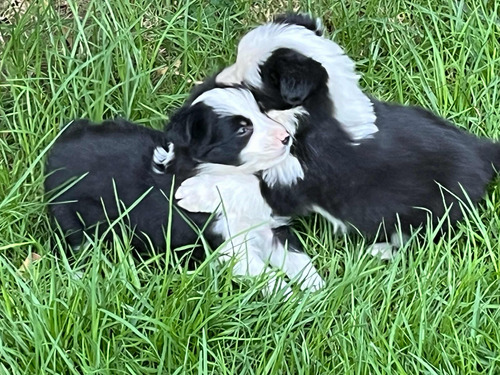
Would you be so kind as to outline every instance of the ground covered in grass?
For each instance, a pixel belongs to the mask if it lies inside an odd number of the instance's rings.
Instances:
[[[496,181],[479,209],[466,209],[468,218],[441,240],[433,240],[435,228],[417,233],[391,264],[365,256],[366,245],[360,237],[334,237],[328,224],[318,217],[297,220],[296,227],[328,286],[317,294],[298,294],[284,302],[279,296],[263,299],[258,288],[264,281],[232,283],[230,268],[217,269],[211,259],[192,273],[179,266],[166,269],[161,265],[164,254],[145,262],[133,262],[125,239],[106,250],[97,239],[89,248],[87,265],[78,270],[62,254],[61,236],[50,231],[42,187],[44,157],[60,126],[76,116],[99,120],[120,115],[159,129],[171,111],[181,104],[192,84],[234,60],[237,41],[249,28],[286,9],[300,9],[322,16],[329,33],[358,64],[365,90],[377,97],[406,104],[418,104],[454,121],[457,125],[479,135],[500,139],[500,4],[492,0],[404,1],[400,0],[332,1],[164,1],[128,0],[111,2],[89,0],[64,2],[40,1],[0,3],[0,108],[0,374],[438,374],[500,374],[500,182]],[[18,269],[30,252],[41,254],[43,258],[22,274]]]

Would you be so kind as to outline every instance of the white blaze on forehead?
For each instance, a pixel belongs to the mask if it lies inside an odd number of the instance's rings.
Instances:
[[[251,93],[248,89],[240,88],[217,88],[208,91],[199,96],[192,104],[203,103],[211,108],[215,114],[222,117],[241,116],[245,118],[250,119],[253,125],[253,131],[250,138],[239,154],[241,165],[236,167],[232,166],[222,166],[216,165],[215,168],[209,164],[203,164],[198,168],[206,173],[213,171],[210,173],[223,173],[228,170],[234,168],[252,173],[269,168],[281,162],[289,153],[289,146],[284,145],[282,141],[289,135],[283,125],[267,116],[261,112],[256,101]]]
[[[223,117],[239,115],[248,118],[254,118],[258,114],[262,114],[253,96],[249,90],[238,88],[216,88],[211,90],[207,91],[202,94],[194,101],[192,105],[201,102],[211,107],[215,113]]]
[[[379,129],[375,124],[376,117],[371,102],[358,85],[359,77],[355,72],[355,64],[344,52],[340,46],[333,41],[317,35],[312,31],[302,26],[290,24],[269,23],[258,27],[246,34],[239,43],[236,63],[222,71],[216,78],[216,82],[233,83],[244,82],[256,88],[262,88],[262,82],[259,66],[265,62],[276,49],[283,48],[292,49],[320,63],[326,70],[329,78],[328,83],[329,93],[334,106],[333,116],[342,124],[345,131],[355,140],[371,137]]]

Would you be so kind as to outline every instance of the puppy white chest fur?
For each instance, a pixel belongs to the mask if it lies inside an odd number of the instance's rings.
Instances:
[[[255,276],[263,273],[272,274],[265,291],[267,294],[283,287],[282,283],[271,270],[270,266],[281,268],[292,280],[299,281],[302,289],[320,289],[324,283],[311,262],[310,258],[304,252],[289,251],[278,241],[274,237],[273,229],[287,224],[287,218],[274,218],[270,207],[261,195],[258,178],[253,175],[238,174],[234,175],[224,175],[200,174],[185,181],[178,189],[175,196],[178,201],[178,205],[191,212],[216,212],[218,216],[212,228],[214,232],[220,234],[227,242],[222,246],[220,260],[225,261],[236,259],[232,274],[239,275],[251,275]],[[289,294],[292,290],[285,286],[285,293]]]
[[[218,217],[214,225],[214,230],[225,238],[229,238],[241,235],[244,240],[249,240],[248,235],[244,233],[253,230],[258,230],[260,226],[273,227],[278,225],[272,217],[272,210],[261,195],[258,178],[253,175],[240,174],[236,175],[214,175],[202,174],[187,180],[180,186],[175,195],[180,206],[193,212],[218,212]]]

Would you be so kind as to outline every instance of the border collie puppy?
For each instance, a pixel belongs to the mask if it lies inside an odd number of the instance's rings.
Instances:
[[[463,215],[458,201],[468,198],[475,204],[480,200],[494,175],[494,168],[500,168],[500,145],[465,133],[446,121],[423,109],[379,102],[372,98],[364,108],[357,103],[367,104],[353,77],[352,62],[344,55],[339,55],[339,60],[346,63],[328,64],[325,54],[334,61],[334,48],[327,50],[325,41],[312,26],[315,22],[305,16],[281,16],[279,20],[256,28],[243,37],[238,47],[237,62],[220,73],[216,80],[226,82],[243,82],[251,87],[264,108],[285,108],[292,105],[302,105],[306,114],[296,123],[285,125],[295,139],[291,157],[262,174],[262,192],[276,214],[286,216],[319,213],[329,220],[338,231],[345,232],[355,229],[367,236],[384,241],[373,246],[372,253],[386,259],[391,257],[394,246],[399,247],[410,230],[426,223],[429,213],[434,224],[449,210],[450,221],[455,222]],[[366,124],[371,112],[365,108],[374,109],[376,118],[375,126],[360,129],[379,129],[363,137],[354,136],[365,132],[352,132],[356,123]],[[177,194],[191,194],[188,184],[192,185],[196,182],[188,180],[178,189]],[[336,81],[339,77],[351,77],[344,87]],[[180,206],[194,211],[202,205],[184,205]],[[209,181],[204,181],[206,190],[210,185]],[[396,234],[400,227],[403,236]],[[381,223],[385,227],[379,234]]]
[[[76,250],[84,243],[86,235],[92,236],[96,231],[100,237],[107,232],[107,238],[111,238],[109,226],[123,214],[123,220],[134,232],[130,242],[139,253],[147,253],[151,243],[155,249],[164,249],[166,245],[165,230],[171,207],[168,200],[174,175],[153,173],[151,156],[158,145],[163,145],[168,149],[169,143],[165,133],[137,125],[122,119],[107,120],[98,126],[85,119],[75,121],[59,136],[49,153],[46,166],[45,190],[50,198],[49,211],[64,233],[68,244]],[[172,230],[170,239],[172,248],[195,242],[199,236],[195,229],[183,218],[183,210],[172,209]],[[189,157],[183,160],[179,157],[179,164],[186,162],[186,168],[180,168],[176,183],[179,184],[182,179],[193,175],[189,169],[196,165]],[[196,228],[202,228],[210,216],[202,213],[188,216]],[[200,258],[204,255],[194,250],[194,258]],[[193,113],[192,120],[197,114],[203,119],[203,113]],[[182,109],[177,115],[178,120],[184,114]],[[168,158],[173,157],[171,144]],[[182,124],[189,128],[191,124]]]
[[[355,71],[355,64],[344,52],[340,46],[331,40],[324,38],[320,20],[301,14],[289,14],[276,17],[275,21],[259,26],[243,36],[238,46],[236,63],[224,69],[214,78],[218,84],[244,83],[253,90],[257,98],[266,109],[285,109],[300,105],[313,93],[321,94],[326,100],[322,101],[329,105],[325,110],[338,120],[343,129],[353,141],[370,138],[378,131],[375,120],[373,105],[368,96],[364,94],[358,84],[359,78]]]
[[[271,271],[267,264],[280,267],[292,278],[300,274],[296,269],[287,265],[287,259],[300,259],[302,268],[306,270],[309,282],[303,288],[320,286],[322,282],[306,253],[287,251],[278,238],[288,229],[271,217],[271,210],[261,195],[258,179],[252,174],[282,161],[289,154],[290,138],[284,127],[261,113],[251,93],[243,88],[218,88],[201,93],[191,104],[180,109],[172,118],[165,133],[139,126],[123,120],[106,121],[100,125],[95,125],[86,120],[78,120],[65,131],[55,143],[48,157],[45,186],[47,193],[63,186],[51,201],[50,212],[65,234],[70,246],[81,246],[86,234],[109,234],[110,224],[124,216],[126,225],[135,231],[131,242],[138,251],[145,252],[152,246],[163,250],[166,245],[165,232],[171,215],[171,248],[195,243],[199,233],[197,229],[205,226],[210,215],[186,212],[169,202],[170,193],[185,179],[195,175],[203,176],[207,173],[241,173],[246,178],[242,185],[232,184],[231,188],[238,189],[238,205],[229,207],[227,218],[220,214],[208,225],[205,234],[212,247],[217,247],[227,240],[240,241],[236,247],[224,243],[223,260],[236,253],[235,275],[256,275]],[[240,216],[241,211],[249,216],[248,220],[240,220],[240,227],[227,225],[232,216]],[[265,291],[270,292],[276,288],[277,278],[273,277]],[[195,249],[193,257],[200,260],[204,257],[203,249]],[[248,237],[247,252],[243,253],[244,236]]]
[[[189,178],[184,186],[190,190],[189,194],[176,193],[177,205],[196,206],[202,202],[204,212],[216,213],[216,219],[211,228],[212,232],[223,238],[224,244],[220,252],[222,261],[235,260],[232,274],[256,276],[263,273],[272,274],[271,266],[282,269],[291,280],[299,283],[300,288],[316,290],[322,287],[324,283],[306,253],[302,251],[300,243],[287,225],[288,219],[274,216],[271,208],[262,196],[259,179],[255,173],[287,159],[289,155],[291,140],[287,133],[280,137],[271,136],[255,137],[253,146],[248,148],[248,152],[241,151],[241,165],[202,163],[197,167],[195,184],[190,184]],[[225,94],[236,89],[220,89],[219,96],[206,97],[203,93],[192,102],[194,106],[201,101],[208,106],[218,115],[223,117],[236,111],[246,118],[265,123],[270,121],[279,124],[273,117],[283,120],[289,125],[297,121],[297,115],[304,113],[302,108],[279,111],[271,111],[268,117],[262,113],[250,92],[246,91],[248,98],[245,106],[241,106]],[[285,146],[282,153],[279,157],[262,151],[264,145],[270,142],[276,144],[276,139]],[[273,275],[265,289],[267,293],[284,286],[278,284],[278,279]],[[155,160],[160,160],[165,150],[157,148],[153,156]],[[211,183],[214,190],[204,188],[204,180]],[[289,295],[290,290],[286,285],[284,294]],[[250,121],[245,124],[252,126]]]

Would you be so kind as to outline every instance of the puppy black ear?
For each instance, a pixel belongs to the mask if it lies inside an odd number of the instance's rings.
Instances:
[[[166,130],[167,138],[171,140],[177,147],[186,147],[201,144],[203,140],[208,139],[210,128],[207,124],[209,121],[211,113],[203,104],[199,103],[192,106],[185,106],[180,109],[173,115],[169,124],[167,125]]]

